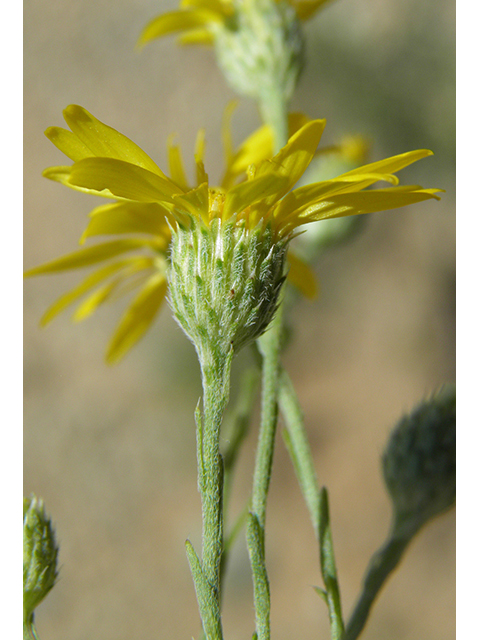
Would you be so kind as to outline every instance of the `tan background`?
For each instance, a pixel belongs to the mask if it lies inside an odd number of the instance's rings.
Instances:
[[[309,59],[292,106],[314,117],[327,117],[326,142],[352,130],[374,138],[373,159],[427,146],[437,154],[403,172],[402,181],[446,188],[442,203],[430,202],[400,212],[372,215],[367,229],[356,242],[324,255],[317,265],[323,295],[312,304],[301,300],[294,312],[295,336],[284,359],[301,399],[320,481],[329,487],[337,559],[346,613],[351,610],[369,556],[382,542],[388,529],[389,507],[379,472],[379,458],[389,431],[401,413],[454,374],[454,3],[447,0],[338,0],[306,25]],[[200,504],[196,488],[193,413],[200,391],[194,352],[165,309],[151,333],[119,367],[107,368],[101,356],[123,304],[106,308],[84,324],[73,326],[64,315],[43,331],[37,323],[46,306],[80,278],[75,274],[27,281],[25,287],[25,490],[42,496],[56,524],[60,546],[60,582],[37,612],[41,640],[145,640],[199,637],[198,615],[184,549],[187,536],[199,548]],[[64,160],[41,133],[49,125],[63,125],[61,111],[68,103],[78,103],[137,142],[164,168],[166,136],[176,130],[186,158],[191,157],[196,129],[206,127],[208,135],[207,167],[212,176],[220,176],[221,162],[219,127],[224,107],[233,96],[216,67],[211,51],[177,48],[172,38],[155,42],[139,54],[133,47],[143,25],[157,13],[177,6],[174,1],[25,0],[25,265],[29,267],[74,249],[94,200],[41,178],[41,170]],[[279,437],[268,513],[267,550],[272,596],[273,640],[328,638],[325,606],[311,588],[321,582],[314,538],[284,446]],[[451,640],[454,636],[454,516],[453,511],[423,530],[375,607],[364,640]],[[243,535],[235,546],[225,597],[225,629],[228,640],[251,638],[253,627],[252,588]],[[238,514],[250,492],[256,423],[241,458],[233,506]],[[260,123],[253,103],[243,100],[234,121],[237,142]]]

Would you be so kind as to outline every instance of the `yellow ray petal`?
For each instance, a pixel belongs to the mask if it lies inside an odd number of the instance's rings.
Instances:
[[[415,162],[426,157],[433,155],[432,151],[424,149],[420,149],[404,153],[356,168],[339,176],[340,179],[362,173],[394,173]]]
[[[438,189],[422,189],[416,186],[404,186],[354,193],[338,194],[311,206],[304,211],[293,224],[294,227],[307,222],[367,213],[378,212],[398,208],[433,198],[439,200],[437,193],[443,191]]]
[[[288,114],[288,126],[289,138],[291,137],[299,130],[308,123],[311,119],[304,114],[300,112],[293,112]]]
[[[267,124],[259,128],[244,141],[231,158],[228,169],[230,173],[236,176],[246,171],[250,164],[258,165],[260,162],[272,157],[273,153],[273,135],[271,129]]]
[[[29,277],[44,274],[64,271],[72,269],[81,268],[98,263],[126,252],[147,247],[155,249],[156,243],[151,240],[133,238],[116,240],[111,242],[103,243],[68,254],[57,259],[26,271],[23,277]]]
[[[84,320],[94,313],[98,307],[113,298],[113,294],[116,293],[120,286],[133,276],[138,274],[147,270],[151,272],[153,263],[153,259],[149,258],[139,258],[134,261],[115,278],[108,283],[100,287],[92,294],[85,299],[76,309],[72,317],[73,322],[79,322]],[[148,273],[140,275],[140,282],[138,277],[134,283],[135,288],[149,277]],[[129,291],[129,287],[124,287],[124,289],[119,291],[120,296]]]
[[[167,281],[164,274],[158,273],[151,277],[126,311],[122,317],[109,344],[106,359],[111,364],[118,362],[126,353],[145,333],[153,321],[157,314],[161,305],[165,298],[167,290]]]
[[[72,131],[84,145],[90,149],[90,156],[113,158],[137,165],[160,176],[165,177],[157,165],[143,150],[127,137],[99,120],[82,107],[75,105],[70,105],[63,112],[65,120]]]
[[[258,167],[256,175],[259,176],[267,172],[275,171],[278,174],[288,178],[284,188],[279,193],[267,200],[267,204],[272,204],[281,198],[290,190],[303,174],[310,163],[314,155],[324,129],[326,122],[325,120],[314,120],[306,124],[295,134],[291,137],[286,145],[281,149],[279,153],[270,160],[265,161]]]
[[[49,322],[66,308],[89,291],[91,289],[107,278],[128,266],[137,261],[143,262],[146,266],[153,266],[154,258],[142,257],[135,256],[111,263],[95,271],[87,276],[80,284],[63,295],[54,302],[47,310],[42,317],[40,323],[42,326],[46,326]]]
[[[290,250],[287,255],[289,270],[286,278],[296,287],[298,288],[303,295],[310,299],[314,299],[318,293],[316,277],[311,267],[305,262],[298,257]]]
[[[208,183],[208,175],[205,170],[204,164],[205,148],[205,129],[200,129],[197,134],[195,146],[195,155],[196,175],[197,187],[205,183]]]
[[[214,45],[215,40],[213,35],[209,30],[201,28],[193,29],[185,33],[178,36],[177,41],[180,45],[186,46],[197,45],[205,46],[209,47]]]
[[[230,126],[230,119],[237,102],[232,102],[226,107],[224,118],[224,123],[222,128],[224,144],[225,154],[227,161],[227,168],[221,183],[222,188],[228,189],[234,182],[237,177],[247,171],[248,167],[253,164],[257,166],[263,161],[272,157],[274,150],[274,139],[272,131],[268,125],[264,125],[260,127],[249,136],[245,140],[234,153],[231,139]],[[288,117],[289,127],[289,137],[293,136],[300,128],[310,121],[303,113],[290,113]]]
[[[212,22],[222,22],[224,17],[217,12],[205,9],[199,9],[188,11],[174,11],[159,15],[149,22],[142,32],[138,41],[138,46],[140,47],[157,38],[180,31],[200,28]]]
[[[167,221],[171,216],[167,209],[156,203],[144,203],[123,202],[103,205],[93,210],[90,214],[90,222],[79,240],[82,245],[88,237],[103,235],[112,235],[130,233],[142,233],[154,235],[159,242],[163,237],[165,244],[165,250],[170,238],[170,231]]]
[[[283,191],[288,183],[288,176],[282,175],[275,173],[264,173],[264,174],[242,183],[230,189],[227,193],[224,206],[223,219],[226,220],[236,213],[240,213],[247,207],[261,200],[267,200],[271,198],[277,199],[276,194]]]
[[[189,189],[181,153],[180,147],[176,145],[173,145],[173,136],[170,136],[167,144],[168,148],[168,154],[170,175],[171,179],[185,191]]]
[[[201,161],[203,164],[205,153],[205,129],[200,129],[197,133],[195,145],[195,159]]]
[[[68,185],[89,189],[101,195],[102,191],[107,189],[116,197],[141,202],[171,202],[171,197],[176,194],[182,193],[182,189],[167,178],[164,178],[141,167],[124,161],[112,158],[99,158],[86,158],[77,162],[72,166],[68,180]]]
[[[373,183],[380,181],[387,181],[394,185],[398,184],[398,178],[390,174],[383,175],[379,174],[358,174],[343,179],[337,178],[330,180],[306,185],[295,190],[287,194],[275,207],[272,215],[279,221],[285,221],[294,215],[298,215],[313,204],[329,197],[335,194],[352,191],[359,191]]]
[[[180,5],[181,9],[190,8],[208,9],[226,17],[233,15],[234,11],[232,0],[181,0]]]
[[[83,143],[75,134],[68,130],[58,127],[49,127],[45,132],[46,137],[63,153],[73,161],[77,161],[92,155],[92,153],[88,146]]]
[[[71,171],[71,166],[54,166],[46,169],[42,172],[42,176],[47,178],[51,180],[59,182],[67,186],[70,186],[68,181],[70,177]]]
[[[191,215],[198,219],[203,219],[207,224],[209,217],[209,192],[207,183],[204,183],[182,195],[174,197],[173,199],[175,207],[175,214],[180,213],[180,215],[185,214]]]
[[[110,298],[122,279],[120,276],[100,287],[83,301],[77,307],[72,317],[72,321],[76,322],[80,322],[86,319],[93,314],[96,309]]]
[[[76,191],[110,199],[114,199],[115,197],[113,193],[107,189],[100,191],[79,186],[71,183],[70,180],[72,170],[72,166],[63,166],[49,167],[42,172],[42,176],[49,179],[60,183]]]

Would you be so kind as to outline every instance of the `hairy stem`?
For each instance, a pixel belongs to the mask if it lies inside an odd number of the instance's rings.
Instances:
[[[251,511],[247,533],[250,560],[252,568],[254,587],[254,599],[256,618],[256,631],[258,640],[270,640],[270,600],[268,578],[265,563],[265,528],[267,499],[272,467],[278,410],[277,402],[279,369],[279,361],[283,328],[281,310],[281,306],[268,331],[258,341],[259,348],[263,358],[262,367],[262,387],[261,420],[255,463]]]
[[[265,528],[266,510],[266,504],[271,474],[278,409],[277,401],[279,378],[279,360],[281,349],[281,342],[283,330],[281,307],[280,307],[267,333],[262,336],[258,342],[263,359],[262,370],[262,396],[260,429],[256,455],[254,474],[252,502],[252,511],[256,516],[261,527]]]
[[[216,621],[214,634],[205,628],[205,615],[201,615],[207,640],[221,640],[222,636],[220,616],[220,567],[223,545],[223,463],[219,448],[220,432],[224,411],[228,401],[231,364],[233,352],[221,357],[216,354],[204,353],[199,355],[202,375],[203,395],[203,409],[201,417],[197,411],[197,438],[198,484],[201,495],[203,524],[202,533],[202,551],[201,568],[205,584],[196,579],[197,599],[207,603],[209,610],[209,619]],[[199,594],[199,588],[209,593]]]
[[[345,630],[342,640],[357,640],[365,625],[375,598],[390,574],[398,564],[403,554],[411,539],[409,536],[401,537],[392,536],[388,540],[373,556],[364,579],[363,590]]]

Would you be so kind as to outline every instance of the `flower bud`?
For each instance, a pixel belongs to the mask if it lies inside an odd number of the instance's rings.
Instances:
[[[54,585],[57,577],[57,561],[58,549],[50,519],[46,516],[42,500],[32,495],[30,498],[24,498],[23,535],[23,585],[24,607],[24,620],[27,624],[31,622],[33,611],[44,598]]]
[[[287,238],[274,241],[271,229],[262,222],[255,229],[247,229],[244,221],[238,221],[234,218],[224,223],[218,218],[211,221],[208,226],[198,219],[192,218],[189,228],[179,226],[172,233],[170,274],[169,272],[170,303],[178,322],[195,346],[199,355],[210,351],[225,356],[233,348],[235,352],[261,335],[267,328],[277,308],[281,286],[285,279],[285,259],[288,242]]]
[[[393,503],[395,515],[394,528],[397,534],[413,535],[427,520],[451,507],[455,502],[456,486],[456,396],[454,387],[445,387],[430,399],[423,402],[409,415],[403,417],[391,435],[383,456],[383,469],[385,481]]]
[[[292,96],[302,67],[304,46],[300,23],[295,10],[286,0],[234,0],[235,11],[233,15],[223,23],[212,25],[218,62],[233,89],[242,95],[246,95],[262,102],[269,93],[281,94],[285,102]]]

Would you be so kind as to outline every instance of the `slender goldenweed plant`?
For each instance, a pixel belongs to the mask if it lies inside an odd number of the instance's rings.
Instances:
[[[160,15],[145,28],[138,44],[143,45],[158,37],[179,31],[182,44],[214,45],[219,65],[232,87],[240,94],[256,99],[265,124],[234,150],[228,126],[232,108],[227,108],[223,134],[226,162],[224,176],[213,185],[204,167],[204,132],[199,132],[194,157],[197,176],[194,185],[188,182],[179,147],[168,145],[169,168],[167,174],[136,144],[76,104],[66,108],[63,115],[69,128],[50,127],[45,134],[72,164],[47,168],[43,175],[70,188],[110,200],[92,211],[80,243],[99,236],[111,237],[27,271],[27,277],[95,266],[81,283],[60,297],[43,315],[42,325],[75,303],[74,319],[82,320],[111,299],[136,288],[138,292],[120,320],[107,349],[107,362],[117,363],[146,332],[166,299],[177,321],[198,352],[204,397],[195,412],[198,476],[203,518],[201,552],[187,541],[186,550],[195,587],[204,636],[209,640],[224,638],[221,612],[222,584],[231,542],[245,525],[254,589],[255,639],[270,639],[270,590],[265,555],[267,501],[279,411],[285,422],[284,440],[291,457],[318,542],[323,588],[316,589],[327,605],[332,640],[353,640],[361,634],[375,597],[412,538],[427,520],[453,505],[455,494],[455,393],[448,387],[401,420],[386,448],[383,461],[385,479],[393,504],[393,523],[388,540],[371,561],[358,602],[349,620],[343,618],[326,489],[319,487],[297,395],[280,359],[286,340],[284,320],[297,290],[313,297],[316,282],[308,263],[291,251],[292,239],[311,224],[336,218],[338,223],[327,232],[305,234],[302,253],[312,259],[326,245],[335,245],[359,230],[348,217],[398,208],[437,197],[438,189],[399,185],[397,171],[432,154],[427,150],[413,151],[361,166],[351,161],[365,145],[347,145],[318,149],[326,121],[289,113],[288,105],[303,65],[304,49],[301,21],[310,17],[326,1],[260,0],[182,0],[179,10]],[[32,611],[55,583],[58,550],[41,502],[33,497],[25,502],[24,529],[24,638],[36,638]],[[250,419],[259,382],[261,386],[261,410],[251,498],[248,510],[227,533],[225,519],[234,468]],[[245,371],[232,420],[229,449],[220,455],[220,435],[229,398],[231,364],[236,354],[245,347],[255,350],[255,366]],[[318,154],[338,153],[344,168],[336,178],[309,183],[307,169]],[[378,181],[389,185],[370,190]]]

